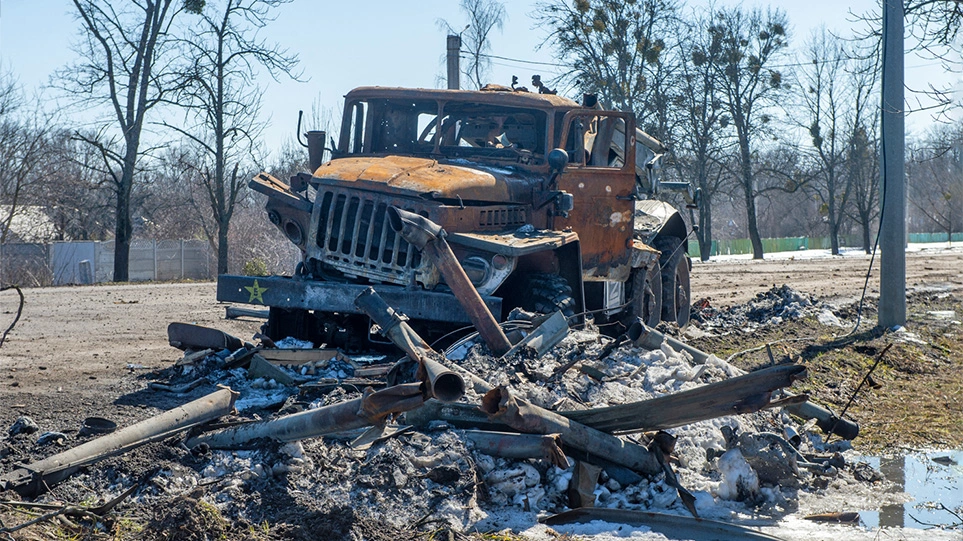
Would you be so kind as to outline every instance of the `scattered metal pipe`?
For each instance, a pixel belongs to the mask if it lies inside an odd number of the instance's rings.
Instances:
[[[661,348],[663,342],[668,343],[675,351],[684,351],[690,354],[696,364],[704,364],[708,358],[709,354],[682,342],[670,336],[667,336],[652,328],[647,326],[641,319],[636,319],[625,333],[629,339],[637,345],[644,347],[651,350],[657,350]]]
[[[249,423],[199,435],[188,440],[185,444],[191,448],[202,443],[217,449],[241,449],[249,447],[253,440],[268,438],[283,442],[290,442],[384,423],[386,417],[391,414],[404,412],[421,406],[425,400],[420,382],[392,386],[376,392],[369,388],[365,389],[362,397],[265,421]]]
[[[594,429],[566,418],[558,414],[515,398],[505,387],[499,387],[487,393],[482,398],[481,409],[487,413],[492,420],[503,422],[519,432],[539,434],[559,434],[565,445],[600,457],[638,472],[651,475],[661,472],[662,468],[653,454],[643,447],[622,440],[617,437]]]
[[[552,526],[576,523],[586,523],[597,520],[634,526],[644,526],[671,539],[691,539],[725,541],[781,541],[779,538],[743,526],[706,519],[635,510],[592,507],[575,509],[541,519],[541,523]]]
[[[411,358],[420,364],[419,374],[423,376],[428,386],[428,394],[442,401],[451,402],[458,400],[465,393],[465,382],[460,375],[441,364],[442,356],[431,348],[405,321],[402,316],[389,306],[374,289],[368,288],[355,299],[356,306],[368,315],[380,327],[380,333],[388,338]]]
[[[624,433],[672,428],[704,420],[730,415],[759,411],[768,405],[774,390],[786,387],[802,377],[806,369],[801,365],[779,365],[692,389],[645,400],[621,405],[559,413],[568,418],[605,432],[615,432]]]
[[[143,421],[80,445],[66,451],[31,464],[20,467],[0,477],[0,485],[4,490],[12,489],[25,496],[33,496],[43,493],[51,486],[66,478],[81,468],[109,457],[119,455],[146,444],[166,438],[179,431],[216,419],[233,411],[237,394],[227,387],[206,396]]]
[[[463,435],[473,443],[476,450],[489,455],[507,458],[518,459],[538,458],[564,469],[569,467],[568,461],[561,448],[561,437],[557,434],[540,435],[536,434],[524,434],[471,430],[466,430]]]
[[[817,419],[817,425],[825,432],[835,434],[847,440],[856,439],[860,428],[857,423],[842,419],[834,414],[830,410],[808,401],[803,403],[785,405],[784,409],[792,414],[805,419]],[[645,325],[640,319],[632,324],[627,332],[636,344],[651,349],[659,349],[664,340],[674,349],[688,352],[693,358],[695,364],[704,364],[708,358],[709,354],[663,334]],[[783,396],[788,398],[795,396],[784,392]]]
[[[512,345],[467,276],[447,242],[445,230],[430,220],[417,214],[392,206],[386,211],[392,229],[408,242],[423,252],[440,271],[445,281],[486,343],[495,355],[500,357],[509,351]]]
[[[269,310],[249,309],[232,306],[227,306],[225,312],[225,319],[236,319],[242,317],[249,317],[257,319],[269,319]]]

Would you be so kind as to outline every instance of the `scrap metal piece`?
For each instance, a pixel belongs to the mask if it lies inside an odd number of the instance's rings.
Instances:
[[[248,317],[256,319],[269,319],[269,310],[248,309],[234,306],[227,306],[225,312],[225,319],[236,319],[242,317]]]
[[[30,497],[43,493],[51,486],[63,480],[81,468],[109,457],[121,454],[148,443],[164,439],[177,432],[215,419],[233,411],[235,398],[239,395],[227,387],[206,396],[148,419],[47,458],[15,469],[0,477],[0,485],[4,490],[11,489],[24,496]]]
[[[389,415],[410,410],[422,405],[425,399],[420,382],[392,386],[379,391],[367,387],[362,397],[269,420],[249,423],[199,435],[189,439],[186,444],[190,449],[202,443],[216,449],[243,449],[249,447],[252,441],[263,438],[273,439],[282,442],[289,442],[376,425],[382,425]]]
[[[503,357],[509,357],[515,353],[524,349],[530,349],[534,351],[536,356],[542,356],[553,347],[559,343],[568,334],[569,328],[567,320],[561,311],[556,311],[543,321],[534,329],[508,351]]]
[[[857,423],[840,418],[827,409],[809,401],[798,404],[790,404],[783,406],[785,410],[792,414],[805,419],[816,419],[819,427],[826,433],[833,433],[847,440],[856,439],[860,428]],[[709,357],[709,354],[671,337],[665,335],[647,326],[640,320],[636,320],[630,327],[627,333],[637,345],[650,349],[659,349],[664,341],[677,351],[685,351],[691,355],[695,364],[704,364]],[[782,393],[786,397],[793,397],[788,393]]]
[[[380,332],[406,353],[408,357],[419,363],[419,377],[423,377],[428,386],[428,394],[444,402],[453,402],[465,394],[465,383],[462,377],[442,364],[443,356],[434,350],[407,324],[402,316],[388,305],[374,289],[368,288],[355,298],[355,304],[379,326]]]
[[[707,353],[682,342],[675,338],[664,334],[648,326],[640,319],[636,319],[629,327],[625,334],[631,340],[638,346],[651,350],[656,350],[660,349],[664,341],[676,351],[684,351],[691,355],[695,364],[704,364],[710,355]]]
[[[595,490],[602,469],[600,466],[588,463],[583,461],[579,461],[574,468],[573,476],[570,482],[568,491],[569,505],[574,508],[587,508],[594,507],[596,497]]]
[[[644,526],[671,539],[700,541],[782,541],[781,539],[746,527],[707,519],[625,509],[595,508],[575,509],[540,519],[541,523],[552,526],[579,523],[586,523],[597,520],[618,524],[625,524],[633,526]]]
[[[228,349],[234,351],[242,347],[242,341],[236,337],[216,329],[185,323],[173,322],[168,325],[168,335],[170,345],[182,350],[191,349],[196,350],[210,348],[216,350]]]
[[[274,308],[316,310],[346,314],[357,314],[362,312],[354,305],[354,299],[369,286],[360,284],[298,279],[280,276],[253,277],[224,274],[218,276],[216,299],[220,301],[252,304],[256,301],[260,304]],[[431,291],[419,291],[416,295],[402,286],[378,284],[374,288],[392,305],[410,317],[418,319],[451,323],[467,323],[471,322],[459,303],[451,294]],[[485,296],[483,300],[492,312],[501,313],[502,301],[499,297]],[[260,296],[252,296],[248,288],[252,288],[256,279],[258,286],[257,291]]]
[[[403,210],[394,205],[387,208],[387,216],[392,229],[408,242],[423,252],[440,271],[445,281],[488,346],[498,356],[504,355],[513,347],[477,291],[449,246],[446,239],[447,234],[441,226],[420,215]]]
[[[561,447],[561,439],[559,434],[538,435],[474,430],[466,430],[463,435],[474,444],[476,450],[485,454],[506,458],[519,459],[538,458],[546,461],[560,468],[568,468],[568,461]]]
[[[654,475],[662,470],[655,456],[643,447],[622,440],[616,437],[571,420],[556,413],[515,398],[506,387],[498,387],[487,393],[482,399],[481,409],[487,413],[492,420],[503,422],[515,429],[525,433],[548,434],[560,434],[565,445],[603,457],[608,460],[645,474]]]
[[[294,378],[279,367],[274,365],[258,354],[254,354],[251,358],[247,371],[247,377],[250,379],[264,378],[266,380],[274,380],[279,384],[288,386],[296,384]]]
[[[858,436],[859,430],[859,425],[853,421],[842,419],[837,416],[829,410],[811,402],[807,402],[799,404],[791,404],[784,407],[786,411],[798,417],[805,419],[816,419],[816,425],[826,433],[832,433],[846,440],[853,440]],[[783,395],[790,396],[787,392]]]
[[[729,415],[755,412],[767,406],[774,390],[786,387],[802,377],[806,369],[803,365],[779,365],[692,389],[646,400],[608,407],[574,411],[560,412],[563,416],[605,432],[626,433],[673,428],[700,421]]]

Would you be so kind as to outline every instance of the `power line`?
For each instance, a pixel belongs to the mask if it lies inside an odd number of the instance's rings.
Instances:
[[[568,69],[574,68],[572,64],[566,64],[536,61],[480,53],[478,56],[486,58],[506,61],[524,64],[540,65]],[[835,58],[831,59],[781,64],[762,66],[766,69],[775,69],[804,67],[816,64],[826,64],[848,60],[846,59]],[[461,58],[469,58],[471,57],[463,54]],[[751,69],[748,65],[743,69]],[[917,66],[921,68],[926,66]]]

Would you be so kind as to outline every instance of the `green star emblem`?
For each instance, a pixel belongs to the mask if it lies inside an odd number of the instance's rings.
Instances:
[[[264,301],[262,295],[265,292],[270,288],[264,288],[260,287],[257,280],[255,278],[253,286],[247,286],[243,287],[250,293],[249,303],[252,303],[256,300],[259,304],[264,304]]]

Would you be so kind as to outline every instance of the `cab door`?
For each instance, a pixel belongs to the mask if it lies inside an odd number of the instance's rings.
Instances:
[[[567,217],[554,216],[554,229],[570,228],[579,235],[582,256],[583,280],[625,282],[630,276],[630,247],[633,235],[635,176],[635,131],[634,114],[628,113],[587,109],[576,109],[565,113],[558,143],[569,153],[569,163],[556,180],[557,189],[572,194],[574,205]],[[625,151],[624,159],[612,149],[613,143]]]

